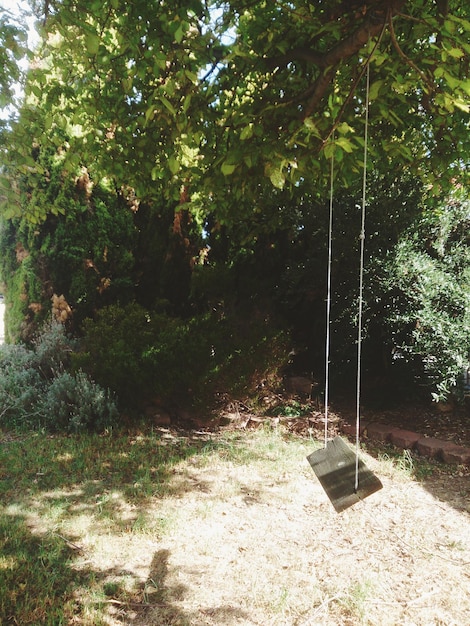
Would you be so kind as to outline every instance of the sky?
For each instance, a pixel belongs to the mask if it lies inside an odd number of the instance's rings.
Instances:
[[[31,13],[28,3],[24,0],[0,0],[0,15],[8,14],[12,23],[16,22],[22,25],[26,25],[28,30],[28,44],[29,48],[33,48],[39,40],[39,38],[34,26],[35,18]],[[0,110],[0,118],[5,119],[9,117],[14,111],[14,107],[10,106]],[[21,98],[22,92],[21,84],[18,84],[13,87],[17,98]],[[27,70],[27,59],[19,63],[23,70]]]
[[[10,14],[12,18],[17,20],[21,23],[26,23],[29,33],[29,37],[28,41],[30,46],[37,42],[38,37],[34,27],[35,18],[31,15],[31,11],[26,0],[0,0],[0,9],[1,13],[5,12]]]

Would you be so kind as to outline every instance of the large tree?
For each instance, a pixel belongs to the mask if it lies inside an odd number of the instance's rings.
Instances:
[[[26,102],[4,159],[12,164],[10,176],[27,171],[45,176],[32,157],[32,150],[55,144],[65,169],[72,172],[86,164],[94,178],[106,177],[134,189],[138,198],[148,201],[164,193],[177,209],[184,205],[199,215],[216,211],[224,221],[251,215],[266,186],[321,189],[327,158],[334,154],[338,163],[338,180],[345,185],[358,176],[363,146],[366,67],[370,66],[370,154],[377,168],[407,169],[439,186],[466,172],[469,149],[469,98],[470,8],[457,1],[400,0],[352,2],[262,1],[137,0],[131,3],[120,1],[51,0],[36,7],[43,41],[30,68]],[[54,207],[37,206],[32,217],[38,219]],[[9,213],[16,208],[10,195]]]
[[[470,8],[454,0],[323,1],[183,0],[51,0],[31,3],[38,17],[41,40],[29,69],[24,102],[2,145],[4,217],[21,216],[20,223],[27,221],[33,249],[51,224],[61,224],[75,241],[64,215],[74,222],[74,193],[83,199],[84,248],[76,251],[96,277],[114,279],[106,242],[95,257],[86,256],[90,221],[111,207],[101,204],[100,188],[116,210],[132,212],[132,249],[125,258],[134,291],[141,303],[150,308],[165,299],[174,314],[192,315],[197,303],[223,317],[229,308],[227,292],[238,315],[241,301],[278,300],[295,326],[312,334],[312,320],[323,330],[327,186],[331,156],[335,161],[335,188],[339,211],[336,262],[341,345],[355,344],[347,341],[356,293],[358,238],[350,235],[357,222],[356,201],[361,192],[366,112],[369,103],[369,222],[374,234],[368,241],[368,253],[376,257],[375,275],[387,259],[387,276],[374,288],[371,329],[379,339],[389,296],[395,304],[393,288],[388,292],[388,275],[396,270],[387,256],[407,229],[420,225],[427,198],[417,180],[425,181],[427,192],[438,193],[468,177],[470,81],[467,68],[470,49]],[[320,351],[321,332],[317,332],[315,348]],[[418,301],[414,310],[428,312]],[[122,239],[107,237],[111,245]],[[373,340],[374,355],[380,342]]]

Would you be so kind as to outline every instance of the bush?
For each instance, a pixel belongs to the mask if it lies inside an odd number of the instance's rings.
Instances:
[[[56,322],[49,322],[29,347],[22,345],[3,345],[0,350],[0,425],[4,428],[27,429],[43,429],[54,431],[76,432],[82,430],[101,430],[116,423],[118,419],[118,414],[116,404],[110,392],[103,389],[80,371],[73,375],[67,371],[73,342],[67,337],[63,326]]]
[[[416,381],[426,388],[435,400],[445,400],[451,395],[463,400],[463,387],[462,372],[469,362],[470,350],[470,202],[456,193],[447,202],[424,214],[404,235],[376,274],[377,280],[374,293],[370,295],[370,301],[376,300],[376,309],[381,311],[380,319],[382,335],[387,336],[395,366],[403,365],[411,371]]]
[[[143,362],[143,354],[157,342],[159,327],[171,323],[163,316],[150,316],[146,309],[137,304],[130,304],[123,307],[116,305],[105,307],[98,312],[95,319],[86,319],[82,326],[83,338],[80,352],[73,355],[73,369],[82,369],[101,385],[112,390],[118,394],[121,405],[129,409],[139,407],[152,384],[154,375]]]
[[[66,369],[70,366],[71,356],[73,352],[77,347],[77,341],[66,334],[63,324],[60,323],[53,319],[51,319],[44,324],[41,331],[32,339],[32,348],[31,353],[35,368],[39,370],[45,378],[49,378],[61,370]]]
[[[74,376],[68,372],[63,372],[55,376],[47,387],[44,396],[39,399],[38,406],[38,414],[42,416],[44,426],[47,430],[54,431],[79,432],[85,430],[97,430],[101,431],[116,424],[118,420],[118,413],[115,401],[109,390],[105,390],[88,378],[84,372],[79,371]]]
[[[258,321],[252,316],[248,319],[228,318],[213,314],[202,315],[186,320],[175,318],[159,313],[151,313],[135,304],[124,307],[110,306],[98,312],[95,320],[86,320],[83,326],[84,335],[81,353],[73,356],[75,367],[83,369],[104,387],[108,387],[116,393],[123,408],[140,411],[146,401],[157,398],[166,402],[208,404],[216,392],[240,393],[248,388],[253,378],[265,376],[265,371],[283,366],[287,351],[285,336],[273,329],[270,322],[261,317]]]
[[[44,393],[45,383],[39,372],[34,366],[34,354],[23,346],[6,346],[1,347],[0,354],[0,426],[10,428],[30,428],[37,420],[37,400]]]

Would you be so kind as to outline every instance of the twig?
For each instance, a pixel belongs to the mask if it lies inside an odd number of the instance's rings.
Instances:
[[[82,547],[68,540],[67,538],[56,532],[53,532],[54,536],[55,535],[64,541],[67,545],[73,549],[83,553],[87,552]]]
[[[331,603],[341,598],[341,594],[336,594],[336,595],[328,598],[321,603],[320,606],[316,608],[313,614],[309,615],[307,619],[298,625],[300,626],[306,626],[312,623],[312,619],[319,615],[323,610],[325,608]]]
[[[403,51],[400,46],[396,37],[395,31],[394,29],[392,16],[389,16],[389,28],[390,36],[393,46],[398,54],[412,70],[416,72],[421,78],[424,84],[429,88],[430,92],[434,91],[433,90],[433,85],[428,77]]]
[[[418,603],[424,599],[436,594],[440,592],[440,590],[433,590],[433,591],[423,594],[417,598],[414,599],[406,602],[405,605],[406,608]]]
[[[93,602],[96,604],[111,604],[119,606],[125,606],[135,608],[165,608],[169,605],[165,604],[150,603],[140,602],[142,603],[136,602],[121,601],[114,599],[108,599],[106,600],[97,600]]]

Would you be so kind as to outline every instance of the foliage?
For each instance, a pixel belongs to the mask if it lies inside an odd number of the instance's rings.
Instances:
[[[66,370],[70,362],[70,355],[75,343],[66,336],[63,325],[54,321],[46,326],[29,348],[23,344],[2,346],[0,350],[0,404],[1,408],[0,423],[3,428],[26,429],[45,429],[49,431],[77,432],[89,429],[100,430],[116,423],[118,419],[116,405],[111,394],[97,385],[81,371],[72,376]]]
[[[263,320],[252,319],[248,326],[246,318],[225,318],[218,315],[203,315],[187,320],[177,319],[161,313],[150,313],[136,303],[122,307],[115,305],[101,309],[94,320],[86,320],[83,325],[82,351],[74,357],[75,366],[82,368],[103,386],[115,390],[124,408],[141,408],[145,401],[156,399],[167,404],[212,404],[216,392],[240,393],[250,387],[253,379],[258,380],[283,363],[287,352],[285,336]]]
[[[118,423],[119,417],[115,401],[110,393],[95,383],[80,370],[74,375],[64,371],[55,375],[51,380],[38,404],[38,412],[43,416],[43,425],[47,430],[65,432],[79,432],[85,430],[92,430],[101,431]]]
[[[225,222],[263,210],[259,200],[266,183],[276,189],[322,191],[330,155],[336,155],[340,185],[349,185],[355,177],[363,156],[364,70],[369,59],[371,72],[370,155],[383,170],[409,168],[438,186],[446,184],[445,171],[462,175],[462,165],[468,163],[468,64],[470,24],[468,8],[455,0],[445,3],[425,0],[352,3],[321,4],[304,1],[267,3],[238,0],[229,2],[193,0],[170,5],[159,0],[133,2],[131,7],[118,0],[90,4],[81,0],[50,0],[44,20],[43,38],[28,76],[27,94],[19,124],[13,128],[4,156],[8,169],[7,215],[18,213],[17,177],[31,170],[40,174],[43,167],[31,156],[34,145],[62,153],[64,168],[69,172],[86,163],[93,179],[105,178],[133,188],[138,198],[149,202],[163,194],[169,201],[185,203],[195,214],[210,207]],[[44,205],[31,219],[42,219],[49,210]]]
[[[2,13],[0,16],[0,110],[14,103],[14,84],[20,79],[21,73],[20,62],[27,54],[25,29],[13,16],[9,11],[5,11],[2,7]]]
[[[95,319],[89,318],[83,321],[82,330],[83,335],[80,351],[73,356],[73,364],[75,369],[81,368],[88,373],[100,384],[118,393],[121,404],[126,407],[140,406],[143,398],[152,382],[153,375],[142,361],[143,354],[155,340],[159,330],[159,323],[165,318],[159,317],[153,319],[141,305],[132,303],[125,306],[111,305],[97,312]]]
[[[115,300],[132,300],[136,272],[134,256],[137,238],[137,232],[132,211],[123,197],[109,188],[105,181],[97,184],[90,180],[86,169],[79,170],[79,176],[66,176],[63,171],[63,160],[47,153],[37,153],[37,159],[46,170],[43,176],[24,175],[21,185],[25,205],[25,217],[2,221],[0,247],[5,251],[0,263],[0,270],[6,286],[7,308],[6,326],[9,340],[28,340],[50,313],[52,294],[64,295],[73,312],[74,326],[78,327],[82,319],[98,308]],[[48,206],[49,216],[40,224],[32,223],[29,216],[43,210]]]
[[[463,191],[458,189],[447,200],[430,209],[404,233],[398,244],[388,255],[383,268],[377,274],[383,283],[374,286],[374,296],[383,311],[383,331],[390,349],[390,355],[397,366],[407,364],[418,380],[431,390],[435,400],[445,400],[452,394],[462,399],[462,371],[470,361],[470,241],[468,236],[470,223],[470,203]]]
[[[27,337],[48,313],[52,293],[64,294],[74,313],[74,331],[81,332],[85,316],[83,351],[75,359],[101,382],[119,392],[125,405],[135,405],[144,395],[182,392],[198,397],[230,376],[245,384],[248,368],[264,361],[271,340],[276,362],[285,339],[279,339],[272,319],[281,312],[295,338],[318,357],[323,349],[328,178],[332,157],[338,209],[335,220],[333,331],[337,372],[353,365],[357,295],[358,202],[364,153],[366,71],[370,79],[368,224],[365,350],[366,370],[373,373],[380,361],[386,371],[394,355],[406,353],[434,378],[437,395],[445,395],[455,381],[457,361],[464,359],[466,323],[462,310],[465,286],[450,290],[458,258],[465,259],[467,241],[448,250],[451,262],[424,248],[410,236],[426,223],[424,209],[432,194],[442,198],[450,186],[468,179],[470,12],[458,0],[311,3],[304,0],[267,2],[186,0],[182,2],[51,0],[43,5],[31,2],[41,22],[41,39],[28,72],[23,105],[10,125],[1,149],[3,214],[1,274],[6,285],[8,338]],[[421,274],[433,276],[421,285]]]
[[[5,336],[8,341],[13,341],[21,337],[30,338],[32,333],[38,328],[33,322],[36,317],[34,310],[34,306],[38,301],[42,292],[42,285],[33,260],[23,248],[20,242],[16,242],[13,236],[13,229],[11,223],[2,223],[0,230],[1,247],[3,252],[0,262],[2,281],[6,287],[5,300],[6,304],[5,315]],[[32,303],[33,308],[29,307]]]
[[[429,148],[432,155],[436,131],[445,136],[452,153],[447,154],[453,161],[455,156],[453,140],[442,124],[447,105],[458,114],[452,123],[460,124],[456,101],[468,114],[468,76],[460,61],[452,68],[451,56],[461,59],[468,44],[468,27],[457,3],[446,3],[447,15],[442,15],[440,3],[401,2],[364,5],[362,15],[356,6],[343,3],[333,7],[299,2],[294,5],[278,2],[267,10],[261,3],[237,17],[227,9],[228,19],[237,20],[240,33],[239,47],[245,54],[245,60],[240,53],[230,64],[230,72],[239,75],[249,55],[256,58],[249,75],[254,85],[250,100],[246,99],[233,115],[245,118],[254,102],[264,115],[256,121],[257,137],[262,138],[262,150],[267,148],[266,134],[278,143],[267,164],[272,176],[298,181],[317,169],[318,152],[324,147],[325,157],[334,152],[342,177],[351,180],[360,161],[358,150],[361,146],[364,84],[362,80],[365,61],[370,57],[371,69],[369,148],[371,158],[379,157],[384,165],[415,162]],[[271,69],[266,87],[256,77]],[[450,95],[444,74],[457,89]],[[469,121],[463,111],[460,120],[464,127]],[[433,126],[438,117],[439,130]],[[439,152],[440,164],[445,155]],[[290,140],[282,141],[286,133]]]

